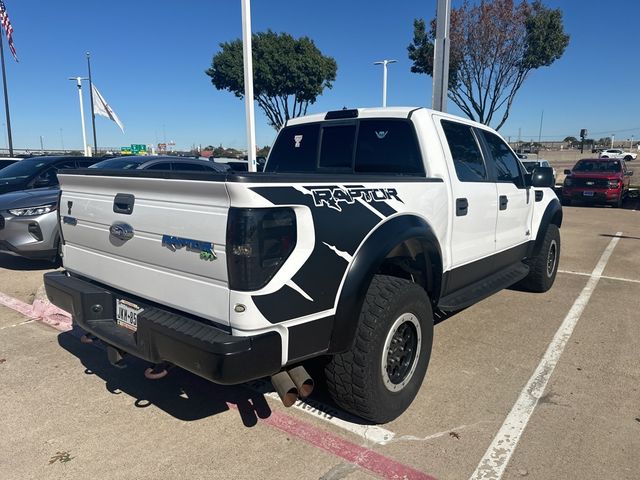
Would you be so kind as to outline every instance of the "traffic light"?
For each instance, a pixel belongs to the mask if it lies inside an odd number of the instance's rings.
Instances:
[[[588,134],[587,129],[581,129],[580,132],[580,136],[581,138],[585,138]]]

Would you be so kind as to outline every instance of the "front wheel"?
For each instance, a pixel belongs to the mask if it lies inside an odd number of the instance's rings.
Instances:
[[[630,155],[628,155],[624,157],[625,162],[626,161],[630,161],[633,160],[633,157]]]
[[[622,208],[624,200],[623,193],[624,192],[620,192],[619,196],[616,201],[613,202],[612,205],[615,208]]]
[[[433,317],[429,298],[423,288],[407,280],[389,276],[375,275],[367,293],[359,319],[354,342],[348,351],[334,356],[325,368],[328,390],[335,402],[347,411],[376,423],[385,423],[396,418],[408,408],[417,394],[427,370],[431,352],[433,336]]]
[[[545,233],[542,245],[538,254],[529,260],[530,271],[527,277],[521,281],[520,285],[526,289],[535,292],[546,292],[552,287],[558,270],[560,251],[560,236],[558,227],[554,224],[549,224]]]

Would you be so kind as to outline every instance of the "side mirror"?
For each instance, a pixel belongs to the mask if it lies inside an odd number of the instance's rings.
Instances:
[[[569,175],[571,174],[571,170],[567,169],[565,169],[564,172],[565,175]]]
[[[633,171],[629,171],[628,174],[629,176],[633,176],[634,172]]]
[[[540,188],[545,187],[554,188],[555,184],[553,172],[553,169],[549,167],[536,167],[532,173],[531,186]]]

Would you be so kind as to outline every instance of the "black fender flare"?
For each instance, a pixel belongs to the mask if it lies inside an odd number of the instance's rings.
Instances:
[[[562,207],[560,202],[557,198],[549,202],[541,219],[540,226],[538,230],[537,236],[530,249],[528,256],[530,258],[535,258],[540,252],[548,226],[552,223],[556,225],[560,228],[562,223],[563,217]]]
[[[373,277],[379,269],[388,254],[397,246],[408,240],[420,240],[426,259],[430,260],[430,271],[432,283],[431,291],[432,301],[437,301],[441,293],[442,271],[442,254],[440,245],[434,231],[424,219],[414,215],[402,215],[393,218],[376,228],[357,252],[348,269],[337,305],[328,353],[335,353],[347,350],[351,345],[354,338],[359,317],[366,294]]]

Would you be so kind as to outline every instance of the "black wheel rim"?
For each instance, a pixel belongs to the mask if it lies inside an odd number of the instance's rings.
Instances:
[[[411,369],[415,359],[418,342],[417,332],[414,325],[409,322],[403,322],[397,329],[391,340],[391,345],[387,354],[387,373],[391,382],[395,385],[401,384],[407,376]]]
[[[557,247],[555,241],[550,244],[550,246],[547,261],[547,276],[550,277],[553,275],[555,268],[557,256]]]
[[[381,366],[382,380],[386,388],[392,392],[397,392],[403,389],[412,378],[418,364],[422,342],[422,328],[417,316],[412,313],[407,312],[400,315],[390,327],[382,351]]]

